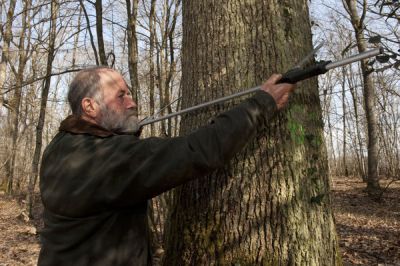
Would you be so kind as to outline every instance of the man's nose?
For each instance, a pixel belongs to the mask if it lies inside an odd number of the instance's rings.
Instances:
[[[126,108],[128,109],[137,108],[137,105],[135,101],[130,97],[128,97],[126,104]]]

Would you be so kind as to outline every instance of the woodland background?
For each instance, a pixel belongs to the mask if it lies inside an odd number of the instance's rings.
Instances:
[[[179,110],[182,105],[181,92],[182,0],[137,0],[115,1],[100,0],[94,1],[60,0],[54,1],[0,0],[0,60],[0,189],[8,200],[18,200],[22,207],[22,216],[40,226],[40,201],[38,189],[38,170],[42,151],[58,130],[58,124],[70,113],[66,97],[68,86],[76,71],[93,65],[107,65],[121,72],[127,80],[138,103],[141,119],[152,115],[159,110],[161,115]],[[348,197],[348,204],[365,204],[377,207],[370,212],[376,212],[380,207],[376,202],[385,202],[392,206],[392,218],[400,213],[392,203],[398,199],[400,163],[400,142],[399,138],[400,120],[400,2],[394,0],[322,1],[313,0],[309,2],[314,44],[324,41],[325,45],[317,55],[317,60],[337,60],[380,45],[385,48],[387,54],[360,64],[350,65],[333,70],[319,77],[319,94],[323,113],[325,144],[328,152],[329,174],[335,182],[333,192]],[[156,240],[161,255],[163,242],[163,224],[165,220],[169,195],[154,200],[151,219]],[[180,118],[176,118],[145,127],[142,136],[178,136]],[[394,236],[399,236],[399,224],[392,225]],[[398,250],[387,252],[389,259],[400,254]],[[366,195],[361,188],[365,184],[372,184]],[[353,189],[358,192],[357,196],[342,192]],[[340,208],[335,210],[340,220]],[[346,248],[346,242],[341,241],[341,247]],[[347,222],[357,223],[358,219]],[[400,244],[393,240],[393,245]],[[352,2],[356,8],[351,8]]]

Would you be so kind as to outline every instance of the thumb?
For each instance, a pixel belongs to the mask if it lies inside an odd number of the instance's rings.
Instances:
[[[280,74],[272,74],[269,79],[264,83],[267,85],[275,85],[282,77],[282,75]]]

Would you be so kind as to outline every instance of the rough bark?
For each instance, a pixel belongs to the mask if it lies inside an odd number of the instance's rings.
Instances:
[[[376,108],[376,94],[372,78],[372,73],[371,69],[368,65],[368,60],[361,61],[361,66],[363,81],[363,85],[364,103],[366,116],[368,137],[368,163],[367,186],[367,191],[371,197],[375,198],[380,195],[381,189],[379,184],[378,169],[379,154],[378,147],[378,130]],[[367,46],[364,35],[364,29],[365,27],[364,20],[366,12],[367,4],[366,0],[362,1],[363,9],[361,16],[358,13],[356,0],[345,0],[345,6],[350,16],[352,25],[354,29],[358,51],[363,52],[367,50]]]
[[[301,83],[286,112],[282,113],[224,169],[220,169],[209,176],[196,180],[176,189],[167,239],[165,265],[336,265],[340,263],[330,198],[327,160],[323,136],[321,110],[316,79]],[[260,84],[272,73],[285,71],[308,52],[312,48],[307,0],[265,1],[244,0],[218,1],[183,1],[182,93],[183,97],[182,108],[190,106]],[[231,103],[183,116],[181,126],[181,134],[185,134],[205,123],[214,114],[228,108]]]

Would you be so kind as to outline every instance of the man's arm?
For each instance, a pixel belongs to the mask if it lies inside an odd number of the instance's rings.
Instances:
[[[287,97],[293,86],[285,84],[273,85],[281,76],[275,75],[263,85],[263,91],[257,92],[255,96],[245,101],[238,106],[216,117],[212,123],[197,130],[187,136],[167,139],[153,138],[134,141],[131,136],[117,136],[99,140],[92,136],[84,143],[79,143],[79,139],[89,136],[65,136],[78,143],[76,149],[63,160],[66,166],[49,172],[43,172],[43,178],[48,184],[44,186],[44,197],[48,196],[47,200],[48,208],[72,216],[78,216],[107,210],[124,209],[151,198],[195,178],[205,175],[217,168],[222,166],[247,144],[276,112],[277,108],[282,108],[287,101]],[[44,160],[44,164],[49,164],[55,159],[49,156]],[[51,175],[55,175],[53,180]]]

